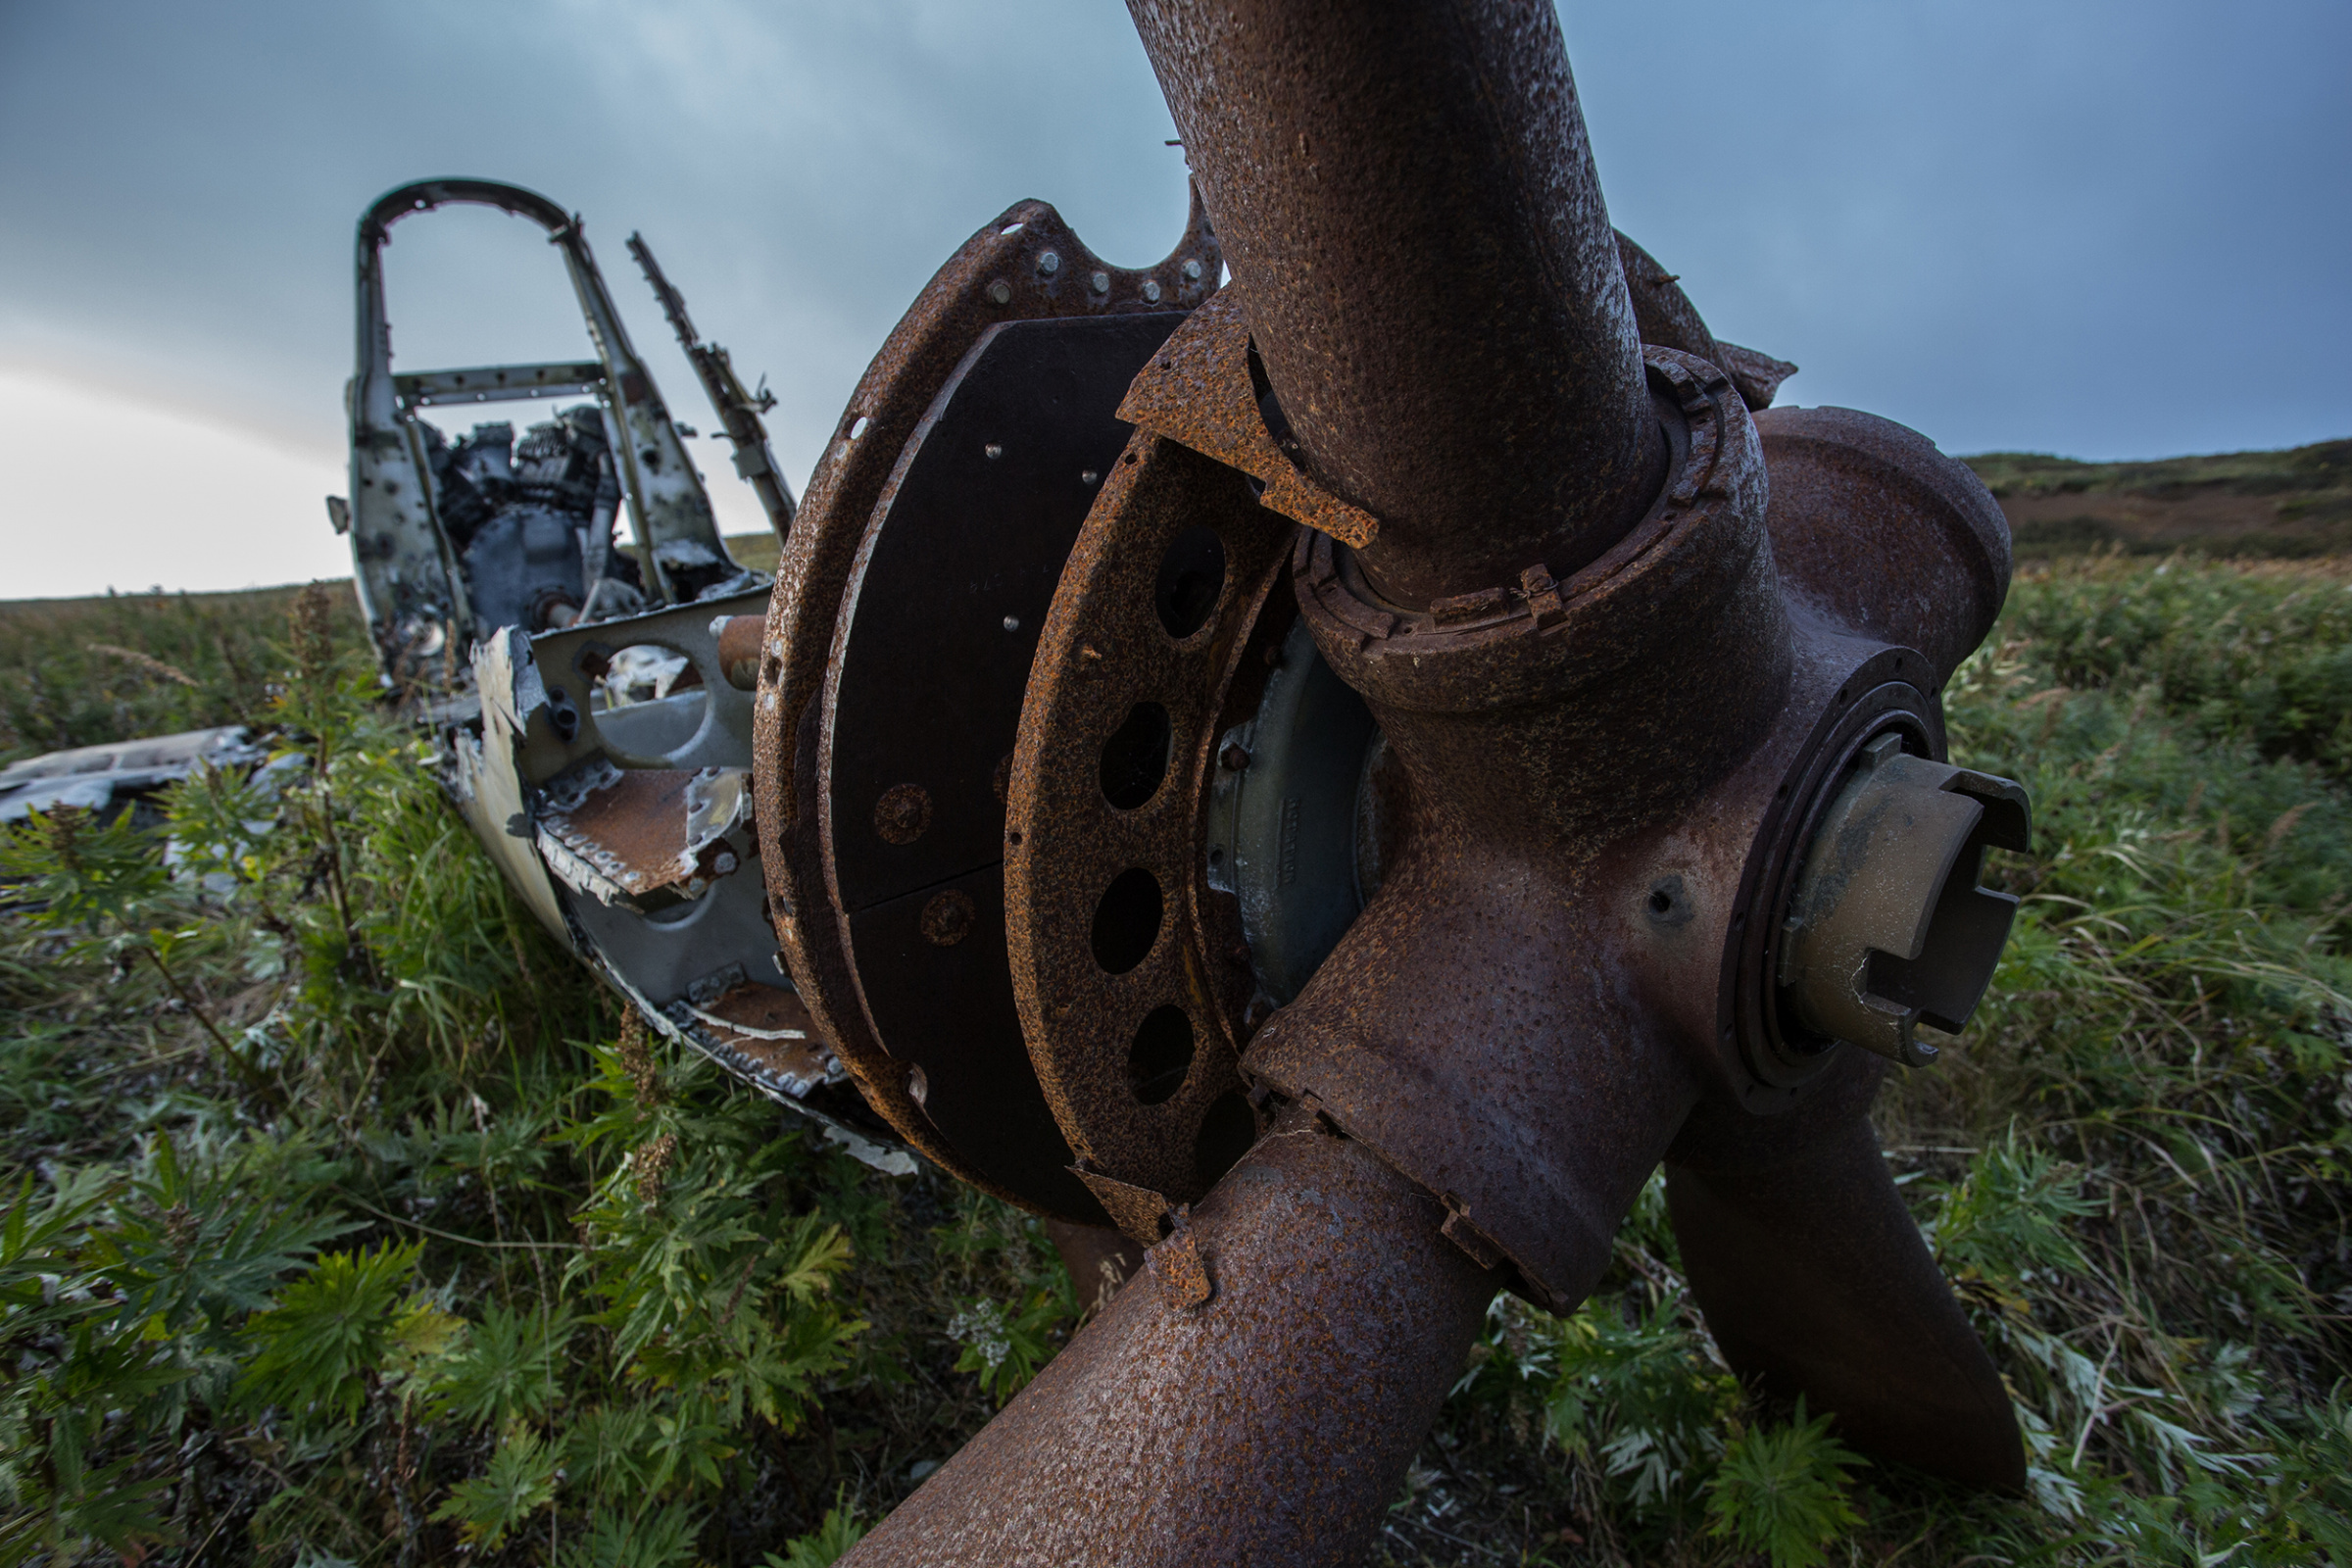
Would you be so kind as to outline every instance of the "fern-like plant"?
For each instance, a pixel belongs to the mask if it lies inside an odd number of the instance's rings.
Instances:
[[[1707,1489],[1711,1535],[1733,1541],[1742,1549],[1767,1555],[1773,1568],[1813,1568],[1828,1561],[1829,1544],[1861,1523],[1846,1493],[1846,1471],[1865,1462],[1831,1436],[1829,1414],[1808,1418],[1801,1395],[1791,1421],[1783,1425],[1752,1425],[1732,1439]]]

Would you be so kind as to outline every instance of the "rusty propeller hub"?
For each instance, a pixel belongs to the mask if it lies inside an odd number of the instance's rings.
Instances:
[[[1911,431],[1849,410],[1765,410],[1788,365],[1716,340],[1668,273],[1608,226],[1552,10],[1539,0],[1367,15],[1320,0],[1135,0],[1133,8],[1200,182],[1185,242],[1153,270],[1107,269],[1038,203],[1006,213],[945,267],[860,383],[791,538],[759,653],[758,802],[772,912],[798,990],[881,1115],[954,1173],[1066,1224],[1115,1225],[1152,1263],[1042,1377],[859,1548],[857,1562],[1344,1562],[1358,1558],[1497,1287],[1568,1312],[1600,1278],[1617,1225],[1660,1164],[1688,1277],[1726,1358],[1771,1396],[1805,1396],[1870,1453],[1990,1486],[2022,1483],[2023,1451],[2002,1385],[1896,1195],[1865,1116],[1887,1060],[1925,1061],[1918,1024],[1957,1030],[1988,979],[2015,903],[1977,885],[1984,850],[2025,844],[2023,792],[1946,763],[1939,691],[1996,615],[2009,578],[2006,525],[1975,477]]]

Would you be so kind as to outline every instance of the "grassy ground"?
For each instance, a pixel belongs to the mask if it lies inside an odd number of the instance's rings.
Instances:
[[[127,833],[68,817],[17,833],[5,855],[32,901],[0,919],[0,1560],[314,1563],[820,1564],[964,1441],[1077,1326],[1074,1295],[1033,1223],[934,1174],[885,1179],[809,1138],[785,1113],[649,1040],[516,910],[438,796],[414,740],[373,713],[338,610],[318,598],[246,660],[262,709],[293,757],[269,803],[200,779],[172,804],[191,863],[173,881]],[[2352,1557],[2346,1166],[2352,1155],[2352,979],[2344,957],[2352,881],[2352,569],[2332,561],[2243,565],[2106,557],[2039,567],[1950,693],[1955,756],[2034,790],[2036,847],[1998,869],[2028,903],[1994,994],[1965,1040],[1882,1099],[1879,1125],[1915,1209],[2008,1377],[2034,1450],[2031,1495],[1989,1499],[1850,1459],[1817,1424],[1752,1405],[1718,1362],[1685,1295],[1656,1195],[1629,1220],[1603,1291],[1564,1321],[1504,1299],[1379,1543],[1383,1563],[2297,1562]],[[70,690],[75,632],[19,645],[50,691]],[[194,661],[201,636],[150,656]]]
[[[139,736],[247,721],[266,714],[275,692],[287,617],[303,589],[289,586],[229,593],[137,593],[76,599],[0,601],[0,764],[47,752]],[[328,624],[337,654],[364,655],[368,646],[365,620],[349,579],[330,583],[335,609]],[[726,546],[740,564],[772,572],[780,553],[773,533],[728,536]]]
[[[221,594],[112,594],[95,598],[0,602],[0,764],[50,751],[142,736],[245,721],[267,711],[281,662],[276,653],[299,587]],[[333,630],[338,646],[354,651],[366,648],[366,627],[349,585],[341,582]]]
[[[2130,463],[2092,464],[2035,454],[1990,454],[1967,460],[1997,497],[2010,520],[2020,560],[2047,559],[2110,548],[2143,556],[2192,551],[2211,557],[2304,559],[2352,550],[2352,441],[2332,441],[2296,449]]]

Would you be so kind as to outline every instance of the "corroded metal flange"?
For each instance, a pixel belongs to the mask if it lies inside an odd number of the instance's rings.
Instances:
[[[877,904],[915,899],[904,939],[856,940],[856,916],[836,909],[831,893],[843,870],[827,832],[915,843],[934,820],[985,819],[1001,808],[990,777],[971,778],[959,749],[952,787],[897,778],[856,809],[831,799],[831,785],[856,774],[839,748],[829,753],[826,695],[842,672],[832,663],[854,621],[877,601],[854,592],[863,566],[881,558],[905,476],[919,462],[938,403],[987,334],[1008,322],[1077,319],[1189,310],[1215,289],[1223,265],[1213,232],[1196,200],[1183,241],[1160,263],[1143,270],[1116,269],[1095,257],[1046,203],[1021,202],[974,235],[936,274],[864,373],[817,467],[781,562],[760,648],[754,732],[762,866],[782,956],[813,1018],[872,1104],[910,1144],[965,1181],[1027,1206],[1099,1225],[1102,1214],[1061,1168],[1067,1159],[1017,1050],[1002,1071],[942,1072],[979,1100],[955,1110],[930,1099],[932,1071],[966,1044],[958,1021],[916,1020],[915,1028],[949,1031],[913,1040],[868,1010],[868,999],[923,984],[928,965],[960,963],[957,945],[930,939],[979,922],[983,905],[964,888],[871,886]],[[968,915],[954,899],[925,926],[931,900],[951,891],[970,901]],[[968,651],[935,641],[933,658],[953,662]],[[927,626],[919,616],[900,624],[919,645]],[[945,867],[949,879],[986,865]],[[997,756],[1013,746],[1009,721]]]
[[[1124,453],[1074,550],[1048,617],[1014,753],[1006,847],[1005,904],[1014,992],[1039,1076],[1090,1182],[1131,1234],[1149,1226],[1119,1212],[1132,1186],[1176,1202],[1198,1199],[1250,1145],[1257,1129],[1236,1069],[1240,1014],[1250,996],[1248,955],[1202,952],[1200,808],[1222,703],[1294,530],[1255,502],[1242,475],[1172,441],[1140,431]]]

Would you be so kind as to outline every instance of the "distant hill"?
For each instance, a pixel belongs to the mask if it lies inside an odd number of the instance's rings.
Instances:
[[[1984,480],[2005,510],[2020,560],[2118,549],[2131,554],[2164,554],[2186,549],[2218,557],[2308,557],[2352,551],[2352,440],[2335,440],[2293,449],[2131,463],[2089,463],[2036,454],[1995,453],[1963,459]]]

